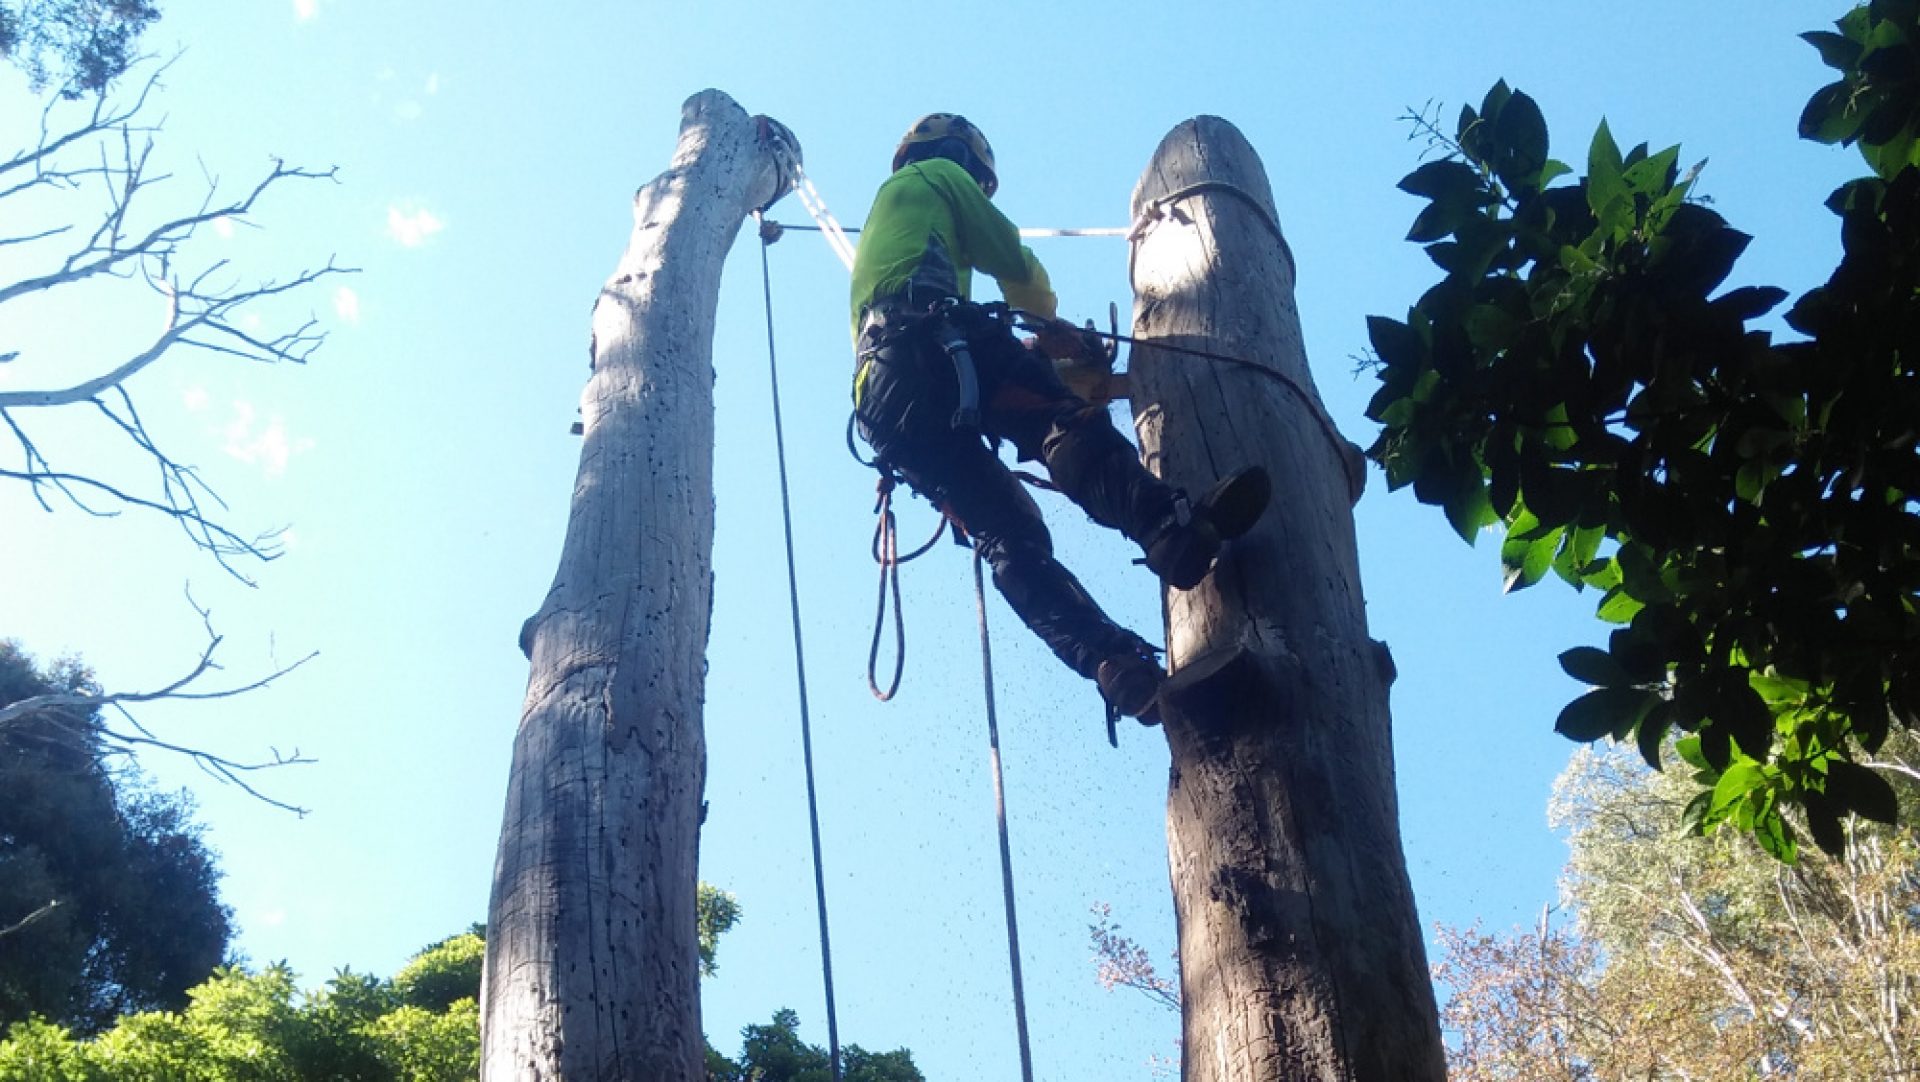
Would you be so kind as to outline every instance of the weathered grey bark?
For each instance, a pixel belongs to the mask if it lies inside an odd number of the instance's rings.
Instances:
[[[672,168],[637,192],[631,243],[593,309],[592,375],[583,394],[584,443],[559,570],[545,602],[521,633],[533,665],[514,752],[491,901],[482,1002],[482,1077],[489,1080],[687,1080],[704,1078],[696,934],[696,861],[705,767],[702,709],[711,599],[713,403],[712,338],[723,260],[744,219],[778,191],[778,171],[759,124],[723,93],[709,90],[688,99]]]
[[[1181,124],[1164,140],[1134,194],[1134,210],[1153,221],[1135,248],[1136,336],[1250,360],[1251,366],[1142,347],[1131,355],[1132,402],[1147,463],[1175,483],[1197,492],[1239,465],[1263,464],[1275,481],[1273,507],[1257,529],[1234,546],[1208,582],[1168,597],[1168,647],[1175,674],[1165,728],[1172,752],[1168,830],[1179,934],[1184,1026],[1183,1078],[1197,1082],[1419,1082],[1445,1079],[1443,1052],[1423,944],[1399,837],[1387,694],[1392,662],[1367,634],[1350,510],[1365,477],[1358,451],[1335,431],[1310,380],[1293,295],[1294,271],[1263,168],[1243,136],[1223,119],[1203,117]],[[1238,658],[1204,683],[1195,677],[1227,656]]]

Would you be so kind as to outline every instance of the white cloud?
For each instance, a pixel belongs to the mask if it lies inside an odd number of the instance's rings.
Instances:
[[[283,475],[291,458],[312,449],[315,442],[309,438],[294,439],[289,436],[283,419],[276,415],[256,430],[257,411],[251,403],[239,399],[233,403],[233,418],[222,432],[225,442],[222,452],[247,465],[258,465],[267,478],[277,478]]]
[[[387,228],[390,235],[404,247],[418,247],[430,237],[444,229],[445,223],[426,208],[408,204],[389,205],[387,217]]]
[[[223,215],[213,220],[212,225],[217,235],[223,239],[230,239],[234,233],[234,224],[228,216]]]
[[[293,0],[293,8],[297,20],[303,22],[309,21],[318,16],[319,0]]]
[[[284,908],[275,908],[262,911],[254,918],[258,924],[265,927],[278,927],[284,925],[287,919],[288,915]]]
[[[437,94],[440,86],[440,78],[437,72],[429,74],[424,87],[424,93],[430,96]]]
[[[395,106],[393,112],[396,119],[405,122],[418,120],[423,114],[423,108],[419,102],[411,100],[407,100],[399,103]]]
[[[356,325],[361,321],[361,303],[357,292],[346,286],[339,286],[333,296],[333,305],[337,316],[345,323]]]
[[[195,386],[188,389],[184,392],[182,397],[185,408],[191,412],[198,412],[204,410],[209,400],[208,392],[202,387]]]

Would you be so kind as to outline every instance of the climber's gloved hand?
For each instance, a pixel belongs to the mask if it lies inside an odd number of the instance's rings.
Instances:
[[[1106,360],[1104,350],[1100,349],[1096,338],[1068,321],[1056,319],[1044,323],[1037,332],[1036,347],[1052,360],[1082,363],[1101,363]]]

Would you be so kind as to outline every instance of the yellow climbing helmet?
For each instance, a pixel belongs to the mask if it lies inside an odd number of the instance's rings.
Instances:
[[[983,133],[964,117],[954,113],[936,112],[922,117],[913,124],[900,142],[894,154],[892,166],[895,172],[908,162],[931,156],[948,157],[960,164],[977,180],[986,194],[991,197],[997,188],[997,176],[992,148]]]

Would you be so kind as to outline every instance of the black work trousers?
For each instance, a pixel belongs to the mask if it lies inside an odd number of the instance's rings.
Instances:
[[[1092,679],[1102,659],[1146,650],[1143,639],[1112,621],[1071,573],[1053,557],[1050,534],[1036,504],[988,443],[1012,442],[1022,459],[1043,462],[1055,486],[1097,521],[1139,542],[1172,514],[1175,492],[1143,468],[1133,446],[1114,428],[1104,408],[1092,406],[1066,388],[1045,356],[1022,345],[1009,327],[978,306],[964,305],[931,316],[897,308],[878,310],[862,334],[857,417],[862,436],[909,485],[965,530],[991,569],[996,586],[1019,617],[1075,672]],[[948,327],[964,336],[977,374],[980,424],[977,429],[953,425],[961,391],[955,367],[943,344]]]

